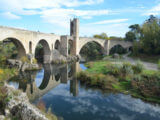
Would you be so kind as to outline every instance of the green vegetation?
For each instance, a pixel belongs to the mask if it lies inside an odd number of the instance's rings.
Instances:
[[[160,59],[158,62],[158,68],[160,71]]]
[[[127,52],[126,48],[125,50],[121,45],[118,45],[114,46],[112,49],[111,47],[110,53],[111,55],[115,53],[122,54],[128,53]]]
[[[97,60],[102,58],[103,57],[103,53],[102,52],[103,48],[101,47],[102,46],[95,42],[90,42],[88,43],[81,49],[80,54],[83,58],[85,58],[86,61]]]
[[[22,62],[23,63],[30,63],[30,60],[25,56],[24,56],[20,59]]]
[[[140,61],[138,61],[135,65],[125,62],[122,64],[113,64],[108,61],[97,61],[95,62],[90,62],[86,64],[86,68],[87,66],[88,68],[85,72],[81,72],[77,74],[78,79],[80,80],[82,84],[86,84],[85,85],[90,87],[99,88],[104,91],[111,90],[109,91],[116,92],[122,92],[127,94],[131,94],[132,96],[140,98],[146,101],[160,103],[159,97],[160,91],[160,72],[151,70],[145,70],[143,65],[142,65]]]
[[[35,54],[35,58],[36,58],[38,62],[43,63],[43,59],[44,51],[43,46],[39,43],[36,48]]]
[[[5,67],[6,60],[10,58],[14,59],[15,57],[16,59],[17,55],[18,52],[15,45],[13,43],[9,42],[3,42],[5,43],[1,42],[0,43],[0,67]]]
[[[5,80],[6,80],[12,77],[17,74],[17,70],[15,69],[6,69],[8,68],[3,69],[5,68],[1,69],[0,67],[0,112],[1,114],[5,114],[4,110],[5,110],[6,105],[9,99],[8,93],[7,92],[7,88],[3,85],[5,84]]]
[[[126,35],[125,40],[128,41],[134,42],[133,50],[133,54],[136,56],[140,54],[153,55],[151,56],[156,55],[160,55],[160,19],[155,17],[152,14],[149,19],[145,21],[142,25],[137,25],[139,24],[132,25],[128,28],[130,28],[130,31],[126,33]]]
[[[99,35],[97,34],[93,36],[94,38],[103,39],[107,40],[108,38],[107,34],[106,33],[102,33]]]
[[[95,38],[107,40],[124,40],[124,38],[115,36],[112,36],[108,37],[106,33],[102,33],[98,35],[99,34],[97,34],[93,36]]]

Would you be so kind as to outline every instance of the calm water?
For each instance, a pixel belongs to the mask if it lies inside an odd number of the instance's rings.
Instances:
[[[37,104],[41,101],[45,104],[46,108],[51,108],[53,113],[55,113],[60,119],[69,120],[160,120],[160,106],[144,102],[139,99],[133,98],[129,95],[119,94],[114,94],[110,93],[104,94],[97,90],[89,89],[84,86],[80,84],[80,82],[76,79],[75,74],[82,69],[84,70],[86,69],[83,64],[76,63],[71,65],[45,65],[43,69],[37,72],[23,73],[13,78],[9,82],[9,84],[12,85],[18,89],[22,89],[29,96],[30,100],[33,104]]]

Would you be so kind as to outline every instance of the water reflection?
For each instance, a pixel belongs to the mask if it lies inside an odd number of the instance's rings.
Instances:
[[[81,71],[80,66],[84,67],[83,65],[79,65],[79,63],[73,63],[75,64],[61,65],[44,65],[44,69],[37,72],[33,72],[21,73],[17,76],[11,79],[9,83],[22,90],[27,93],[31,102],[36,104],[40,101],[44,102],[47,108],[51,107],[52,111],[58,116],[63,116],[63,120],[160,120],[160,105],[153,105],[149,103],[146,103],[139,99],[133,98],[129,95],[119,94],[113,94],[111,93],[103,94],[99,91],[87,88],[79,83],[75,76],[77,71]]]
[[[46,93],[60,84],[60,83],[67,84],[67,81],[70,80],[71,82],[70,87],[70,91],[73,96],[77,96],[78,94],[78,82],[75,76],[78,69],[80,71],[79,63],[75,63],[73,64],[57,65],[53,65],[47,64],[43,65],[43,69],[37,72],[34,71],[30,72],[21,73],[17,76],[14,77],[9,80],[9,84],[12,85],[17,88],[23,90],[23,92],[26,92],[29,97],[30,100],[33,101],[38,98],[42,96]]]

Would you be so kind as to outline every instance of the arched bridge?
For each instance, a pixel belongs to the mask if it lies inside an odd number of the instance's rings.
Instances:
[[[84,45],[88,43],[89,42],[95,42],[100,45],[103,49],[104,50],[104,54],[109,55],[109,51],[112,47],[116,45],[120,45],[125,48],[128,48],[132,46],[132,44],[133,43],[129,42],[114,40],[104,40],[93,38],[79,37],[79,20],[77,19],[75,19],[71,21],[70,28],[70,36],[63,36],[52,34],[43,33],[39,32],[31,31],[8,27],[0,26],[0,41],[4,41],[6,40],[14,43],[18,50],[18,54],[17,59],[19,59],[22,57],[28,55],[33,57],[30,58],[34,58],[35,56],[36,46],[40,43],[43,47],[44,51],[43,55],[44,63],[49,63],[51,62],[54,55],[52,54],[53,50],[57,50],[58,51],[63,55],[67,57],[69,54],[74,55],[79,55],[80,52]]]

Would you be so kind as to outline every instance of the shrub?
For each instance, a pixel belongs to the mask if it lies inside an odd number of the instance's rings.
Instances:
[[[128,62],[124,62],[122,67],[121,70],[122,74],[126,76],[126,75],[130,74],[134,74],[133,73],[132,65]]]
[[[4,112],[7,102],[9,102],[7,100],[8,96],[7,93],[7,88],[5,87],[0,87],[0,114],[5,114],[5,110]]]
[[[132,65],[132,68],[135,74],[137,74],[142,73],[142,72],[144,69],[144,65],[139,61],[137,61],[135,65]]]
[[[158,68],[160,71],[160,59],[158,62]]]
[[[122,65],[116,64],[107,64],[106,68],[103,73],[106,74],[117,75],[121,74],[121,71]]]
[[[23,56],[20,60],[24,63],[30,63],[30,60],[25,56]]]
[[[33,64],[37,64],[37,59],[33,58],[32,60]]]

